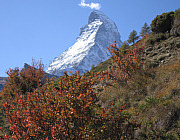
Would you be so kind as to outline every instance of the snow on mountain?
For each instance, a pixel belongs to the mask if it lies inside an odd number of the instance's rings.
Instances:
[[[76,43],[67,50],[53,60],[53,61],[49,66],[46,72],[52,74],[60,76],[62,76],[64,71],[70,72],[71,71],[76,72],[74,71],[79,71],[80,73],[81,74],[86,72],[90,70],[93,63],[96,67],[97,64],[102,62],[110,58],[111,54],[108,52],[107,47],[112,44],[113,44],[115,40],[116,40],[119,46],[123,44],[122,43],[120,39],[120,35],[116,26],[114,22],[101,12],[95,10],[90,14],[88,22],[85,26],[80,29],[81,30],[79,36],[76,41]]]

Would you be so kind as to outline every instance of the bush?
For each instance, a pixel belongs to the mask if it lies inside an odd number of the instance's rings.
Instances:
[[[134,73],[142,67],[142,61],[140,59],[140,55],[142,52],[144,48],[144,46],[137,46],[137,44],[135,44],[135,45],[132,49],[128,49],[124,52],[123,50],[119,50],[116,45],[116,41],[115,44],[108,47],[109,52],[112,54],[112,58],[115,64],[116,69],[112,68],[114,67],[112,66],[110,71],[109,73],[109,77],[114,80],[114,81],[122,84],[127,83],[127,82],[134,74]]]
[[[151,33],[147,39],[146,42],[146,46],[150,45],[154,45],[156,43],[160,42],[161,40],[165,40],[166,38],[164,34],[165,33]]]
[[[174,18],[174,12],[170,12],[168,13],[164,13],[161,15],[159,15],[152,21],[151,26],[151,30],[156,33],[164,33],[168,31],[168,33],[171,29],[173,24]]]
[[[77,139],[111,139],[132,138],[134,129],[138,126],[136,123],[129,123],[129,116],[123,113],[124,106],[120,107],[119,106],[120,110],[115,108],[113,103],[111,103],[111,108],[103,108],[97,103],[98,99],[97,92],[98,94],[99,88],[93,88],[95,81],[99,81],[98,77],[102,77],[101,74],[96,74],[92,73],[89,77],[81,76],[77,72],[73,75],[69,76],[66,72],[65,75],[54,81],[53,79],[51,80],[47,79],[44,84],[39,83],[44,75],[38,76],[38,72],[42,73],[41,64],[38,69],[34,69],[30,67],[25,71],[21,71],[17,68],[8,72],[9,76],[9,81],[2,92],[4,96],[4,106],[9,123],[9,128],[11,131],[13,139]]]

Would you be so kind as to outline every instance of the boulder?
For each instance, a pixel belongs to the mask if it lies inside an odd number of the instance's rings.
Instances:
[[[172,29],[170,31],[170,35],[175,37],[180,36],[180,18],[176,18],[174,21],[174,23]]]
[[[170,56],[172,55],[169,53],[165,54],[163,54],[157,57],[157,60],[160,61],[161,61]]]

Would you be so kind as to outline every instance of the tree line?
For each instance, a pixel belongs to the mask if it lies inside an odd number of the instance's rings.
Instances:
[[[145,22],[142,28],[139,37],[136,31],[134,29],[130,34],[128,40],[123,42],[123,45],[121,46],[121,50],[125,50],[129,48],[129,44],[133,44],[142,37],[143,37],[151,33],[150,28],[150,26]]]

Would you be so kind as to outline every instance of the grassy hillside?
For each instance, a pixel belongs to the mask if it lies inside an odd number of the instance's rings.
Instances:
[[[146,46],[141,56],[143,63],[143,68],[136,72],[132,78],[128,81],[126,85],[119,84],[117,83],[110,86],[106,86],[102,92],[100,96],[100,102],[104,107],[108,107],[110,102],[115,101],[115,104],[117,107],[127,103],[126,111],[131,114],[136,113],[137,122],[141,122],[141,128],[136,131],[136,139],[179,139],[180,135],[180,72],[180,37],[171,37],[156,43],[152,46]],[[91,69],[91,72],[106,71],[108,70],[108,67],[116,65],[113,62],[112,57],[106,61]]]
[[[117,107],[124,104],[128,104],[127,105],[126,111],[131,114],[135,112],[137,115],[137,121],[141,122],[142,126],[141,129],[137,130],[138,138],[141,139],[154,139],[152,138],[159,139],[157,138],[166,139],[169,137],[176,139],[178,139],[180,132],[180,97],[179,99],[180,93],[180,59],[178,58],[168,64],[166,64],[156,68],[151,68],[144,70],[138,71],[140,72],[135,73],[133,78],[129,80],[127,85],[122,86],[118,84],[111,86],[107,86],[104,90],[101,95],[101,102],[104,107],[108,107],[109,102],[116,101],[116,105]]]

